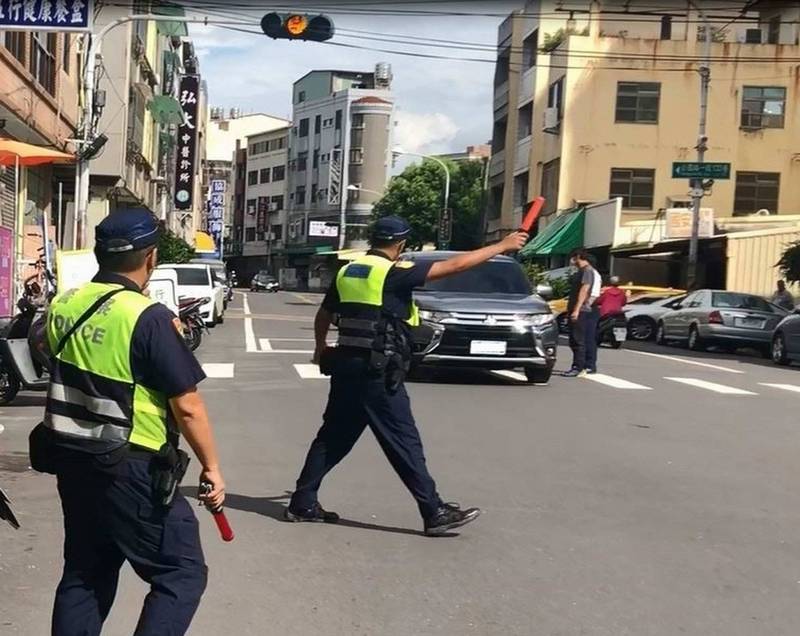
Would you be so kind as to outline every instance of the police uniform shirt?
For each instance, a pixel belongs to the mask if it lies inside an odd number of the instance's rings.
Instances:
[[[383,296],[383,309],[391,315],[403,320],[410,318],[410,306],[413,299],[413,290],[424,286],[428,273],[434,262],[422,262],[410,261],[398,261],[388,274],[384,285]],[[335,281],[328,291],[322,303],[322,307],[330,313],[334,314],[338,313],[340,301]],[[367,254],[388,258],[383,252],[376,250],[370,250]]]
[[[195,386],[206,377],[200,365],[177,330],[174,323],[175,316],[163,303],[155,303],[144,311],[139,318],[134,329],[131,346],[131,369],[136,382],[153,390],[161,392],[170,398],[180,395]],[[128,290],[140,293],[139,287],[131,280],[123,276],[100,272],[94,278],[92,282],[123,285]]]

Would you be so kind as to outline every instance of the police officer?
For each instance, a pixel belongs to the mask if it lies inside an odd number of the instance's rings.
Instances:
[[[348,454],[365,428],[369,426],[392,466],[417,502],[426,534],[437,535],[466,524],[478,517],[481,511],[476,508],[462,510],[456,505],[443,502],[427,469],[421,440],[410,407],[409,397],[402,381],[411,353],[410,326],[419,322],[411,291],[425,283],[471,269],[502,253],[521,249],[528,237],[522,232],[513,233],[499,243],[437,262],[398,260],[412,229],[403,218],[389,216],[374,223],[370,252],[341,269],[315,318],[315,362],[331,375],[330,394],[322,425],[309,450],[293,496],[285,512],[286,519],[295,522],[338,522],[338,514],[322,509],[316,496],[324,476]],[[328,350],[325,338],[336,315],[338,322],[338,347]]]
[[[186,633],[208,580],[196,518],[187,500],[176,489],[189,457],[177,448],[181,432],[202,464],[201,480],[214,485],[205,502],[216,507],[224,500],[224,486],[207,412],[195,386],[206,376],[173,325],[174,315],[165,307],[142,294],[156,263],[157,221],[144,210],[121,210],[110,215],[97,226],[95,252],[100,271],[89,284],[59,294],[49,308],[46,333],[53,367],[44,420],[31,436],[31,460],[35,468],[56,474],[64,517],[65,536],[63,576],[57,589],[51,632],[57,636],[98,635],[113,603],[121,565],[127,560],[138,576],[151,585],[135,632],[138,636]]]

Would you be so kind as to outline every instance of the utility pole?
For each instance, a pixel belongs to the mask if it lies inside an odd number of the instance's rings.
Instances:
[[[712,34],[712,28],[707,16],[697,3],[692,2],[699,14],[704,24],[704,49],[703,60],[699,68],[700,80],[700,115],[697,145],[697,164],[703,164],[705,160],[705,153],[708,147],[707,124],[708,97],[711,75],[710,65]],[[687,288],[690,290],[694,289],[697,283],[698,245],[699,227],[701,204],[704,192],[702,179],[694,179],[690,181],[693,204],[692,221],[692,228],[689,249],[689,255],[687,277]]]

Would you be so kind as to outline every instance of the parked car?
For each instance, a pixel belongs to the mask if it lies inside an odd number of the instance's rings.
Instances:
[[[431,282],[415,292],[415,299],[420,311],[421,325],[414,330],[414,364],[476,367],[490,369],[522,368],[531,383],[545,383],[549,381],[556,358],[558,334],[553,315],[542,296],[550,293],[549,287],[542,286],[534,292],[520,265],[511,257],[499,256],[476,268],[451,277]],[[416,252],[405,257],[418,261],[443,260],[455,255],[451,252]]]
[[[777,325],[788,312],[758,296],[737,292],[705,289],[688,294],[680,304],[659,318],[656,338],[660,345],[673,341],[685,342],[691,350],[702,350],[711,345],[734,349],[745,347],[754,347],[762,351],[767,356],[771,355],[773,334]]]
[[[652,294],[644,294],[630,300],[623,310],[624,310],[628,323],[628,335],[630,339],[638,341],[654,340],[656,333],[658,320],[666,313],[681,303],[686,295],[668,297]]]
[[[223,291],[224,306],[227,310],[227,305],[232,299],[233,290],[231,281],[228,276],[226,266],[224,262],[219,260],[197,258],[190,260],[190,264],[204,264],[210,267],[215,281],[222,285]]]
[[[776,328],[772,338],[772,358],[775,363],[781,365],[787,365],[791,362],[800,360],[800,309],[795,309],[792,313],[783,318]]]
[[[252,278],[250,288],[252,292],[264,291],[272,293],[277,293],[280,289],[280,285],[277,279],[265,270],[261,270]]]
[[[224,292],[222,284],[216,280],[209,265],[196,263],[188,263],[184,264],[167,264],[159,265],[157,269],[172,269],[177,273],[178,293],[179,298],[204,298],[208,300],[200,307],[200,313],[206,325],[213,326],[224,321]]]

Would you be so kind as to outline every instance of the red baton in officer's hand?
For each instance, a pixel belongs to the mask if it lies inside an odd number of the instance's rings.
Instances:
[[[526,214],[522,223],[519,229],[519,231],[530,234],[537,219],[543,208],[545,202],[545,198],[540,196],[540,197],[535,198]]]
[[[206,504],[206,507],[212,515],[213,518],[217,526],[221,539],[226,542],[231,542],[234,538],[234,533],[221,506],[215,509]],[[202,482],[200,485],[200,494],[207,494],[213,490],[213,485],[207,482]]]

